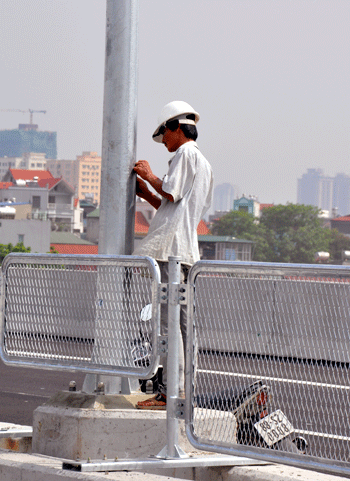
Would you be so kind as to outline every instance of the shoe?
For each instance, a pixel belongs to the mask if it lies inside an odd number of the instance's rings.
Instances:
[[[163,393],[158,393],[157,395],[153,397],[143,401],[139,401],[136,405],[136,408],[146,410],[166,410],[166,395],[162,394]]]

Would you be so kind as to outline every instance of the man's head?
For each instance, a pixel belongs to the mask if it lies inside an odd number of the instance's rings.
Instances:
[[[157,142],[161,142],[165,144],[169,151],[173,152],[174,150],[169,150],[170,144],[174,144],[181,142],[179,145],[190,140],[196,140],[198,135],[196,127],[196,124],[199,120],[200,116],[188,103],[181,101],[172,101],[163,108],[158,120],[158,126],[153,135],[153,139]]]

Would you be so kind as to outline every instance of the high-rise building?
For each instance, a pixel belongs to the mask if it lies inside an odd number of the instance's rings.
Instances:
[[[324,176],[322,169],[307,169],[307,173],[302,175],[298,182],[297,202],[300,204],[317,206],[320,209],[331,213],[333,200],[333,178]]]
[[[323,177],[320,182],[320,195],[319,208],[324,211],[328,211],[330,214],[332,210],[333,200],[333,183],[334,179],[331,177]]]
[[[333,208],[336,213],[341,216],[350,215],[350,176],[343,174],[337,174],[334,179],[333,186]]]
[[[338,174],[334,177],[330,177],[324,176],[322,169],[308,169],[306,173],[298,180],[298,189],[297,202],[300,204],[313,205],[324,211],[328,211],[330,217],[337,215],[343,216],[350,214],[350,176],[343,174]]]
[[[46,158],[57,159],[57,132],[39,131],[37,124],[20,124],[18,129],[0,131],[0,157],[21,157],[25,153],[44,153]]]
[[[320,169],[307,169],[307,173],[302,175],[301,179],[298,179],[297,203],[307,205],[312,205],[320,207],[320,187],[321,179],[323,175],[323,171]]]
[[[214,188],[213,203],[213,210],[216,212],[220,211],[225,212],[229,211],[233,209],[234,197],[234,188],[231,184],[227,183],[222,184],[218,185]]]

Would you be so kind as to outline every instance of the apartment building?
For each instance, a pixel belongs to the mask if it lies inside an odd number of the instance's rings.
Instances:
[[[14,169],[31,170],[46,170],[46,160],[45,153],[27,152],[29,153],[25,153],[20,157],[0,157],[0,181],[3,178],[10,168]]]
[[[59,160],[47,159],[47,168],[52,173],[54,177],[62,177],[74,188],[76,196],[80,199],[87,199],[92,201],[96,204],[100,203],[101,164],[101,157],[95,152],[83,152],[82,155],[77,156],[76,160]]]
[[[79,167],[78,176],[79,180],[78,187],[78,198],[81,199],[87,198],[92,200],[95,203],[100,204],[100,195],[101,173],[101,157],[95,152],[83,152],[82,156],[76,156],[79,163]]]

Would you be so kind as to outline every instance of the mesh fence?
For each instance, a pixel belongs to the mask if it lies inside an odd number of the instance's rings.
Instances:
[[[9,362],[46,364],[64,368],[68,366],[89,372],[117,372],[144,377],[156,370],[157,362],[158,308],[156,300],[159,277],[155,264],[146,258],[121,258],[109,256],[55,256],[19,255],[7,257],[3,265],[2,349],[5,361]],[[140,310],[151,302],[153,307],[152,318],[149,322],[141,322]],[[149,350],[147,358],[140,360],[137,354],[146,339]]]
[[[270,448],[300,454],[301,450],[309,456],[348,465],[350,454],[350,425],[348,421],[350,406],[350,271],[343,268],[329,268],[313,266],[259,265],[219,264],[200,262],[192,270],[189,282],[194,286],[194,310],[189,320],[189,329],[194,332],[189,351],[195,368],[190,381],[191,415],[190,424],[193,438],[204,448],[210,446],[227,447],[231,445]]]

